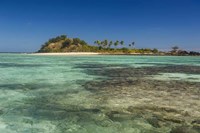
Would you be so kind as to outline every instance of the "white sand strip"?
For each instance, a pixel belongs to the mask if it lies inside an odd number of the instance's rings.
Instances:
[[[31,53],[31,55],[60,55],[58,56],[65,55],[98,55],[101,53],[89,52],[68,52],[66,53]]]

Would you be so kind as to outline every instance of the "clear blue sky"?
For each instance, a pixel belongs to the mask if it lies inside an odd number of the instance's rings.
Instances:
[[[66,34],[70,37],[78,37],[91,44],[98,39],[124,40],[127,43],[135,41],[136,48],[148,48],[169,49],[174,45],[178,45],[180,48],[200,51],[200,0],[0,0],[0,52],[28,52],[37,51],[43,43],[52,37],[63,34]]]

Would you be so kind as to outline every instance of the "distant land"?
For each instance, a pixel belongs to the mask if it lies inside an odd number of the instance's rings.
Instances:
[[[102,41],[98,40],[94,41],[94,44],[97,46],[91,45],[90,45],[83,40],[82,40],[79,38],[69,38],[65,35],[61,35],[50,39],[41,46],[40,50],[37,51],[37,53],[59,53],[78,52],[90,52],[102,54],[107,54],[116,55],[114,54],[121,55],[147,55],[165,55],[184,56],[200,56],[200,53],[198,52],[192,51],[180,50],[178,46],[176,46],[172,47],[171,51],[160,51],[157,49],[156,48],[152,49],[148,48],[137,49],[133,46],[135,46],[135,42],[131,42],[131,43],[127,45],[127,43],[125,46],[124,41],[115,40],[117,41],[108,40],[104,40]],[[120,48],[118,47],[120,44]]]

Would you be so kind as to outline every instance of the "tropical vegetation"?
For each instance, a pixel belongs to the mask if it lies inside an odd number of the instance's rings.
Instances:
[[[65,35],[61,35],[54,38],[49,39],[48,41],[43,44],[38,52],[83,52],[96,52],[104,54],[140,54],[167,55],[200,55],[200,53],[192,51],[190,51],[180,50],[178,46],[176,46],[172,47],[172,50],[168,52],[162,52],[155,48],[153,49],[148,48],[136,49],[135,47],[135,43],[134,41],[130,43],[126,44],[125,43],[123,40],[114,40],[116,41],[106,39],[104,40],[98,40],[94,41],[94,45],[90,45],[86,42],[85,41],[80,39],[81,38],[69,38]]]

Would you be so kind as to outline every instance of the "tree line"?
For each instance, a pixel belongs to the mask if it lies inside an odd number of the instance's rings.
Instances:
[[[120,40],[112,41],[113,40],[110,41],[106,39],[101,41],[99,40],[94,41],[94,44],[96,44],[100,47],[98,48],[111,48],[113,45],[116,49],[117,47],[117,46],[121,45],[122,46],[126,45],[125,44],[123,40],[119,41]],[[128,45],[130,47],[134,47],[135,43],[136,42],[133,42]]]

